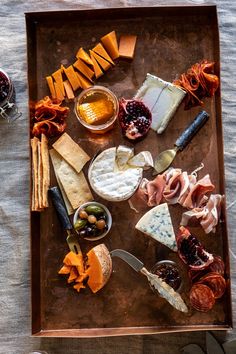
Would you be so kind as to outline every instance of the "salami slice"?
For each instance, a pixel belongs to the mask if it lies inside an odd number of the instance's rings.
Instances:
[[[204,284],[197,283],[192,286],[190,293],[190,303],[193,308],[197,310],[202,312],[206,312],[212,309],[212,308],[215,303],[215,299],[213,291],[206,285]]]
[[[222,275],[224,275],[225,267],[225,265],[221,257],[219,256],[214,256],[214,261],[210,264],[208,269],[209,269],[210,272],[214,272],[218,273]]]
[[[214,272],[211,272],[201,278],[199,282],[200,284],[204,284],[208,286],[212,291],[216,300],[222,297],[226,289],[226,282],[223,276],[218,273]]]

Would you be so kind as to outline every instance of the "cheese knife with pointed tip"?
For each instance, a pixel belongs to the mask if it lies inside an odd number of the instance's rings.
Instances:
[[[177,292],[158,276],[149,272],[144,266],[144,264],[132,254],[124,250],[120,249],[117,249],[110,252],[111,256],[120,258],[131,266],[135,271],[140,273],[146,276],[150,284],[158,291],[159,295],[167,300],[173,307],[179,311],[184,312],[188,312],[188,309],[181,296]]]
[[[61,194],[59,189],[56,186],[49,189],[49,193],[52,199],[53,204],[57,212],[57,214],[64,230],[67,232],[67,237],[66,239],[69,249],[73,252],[77,254],[81,252],[81,249],[78,240],[78,236],[75,232],[68,216],[64,202]]]
[[[206,335],[206,340],[207,354],[225,354],[224,350],[215,338],[210,332],[207,332]]]
[[[194,136],[207,121],[209,117],[208,113],[204,111],[201,111],[195,118],[193,122],[187,127],[181,135],[176,141],[173,149],[169,149],[162,152],[158,155],[154,162],[154,168],[153,175],[156,175],[163,172],[164,171],[170,166],[175,157],[177,152],[183,150],[188,144],[192,139]]]

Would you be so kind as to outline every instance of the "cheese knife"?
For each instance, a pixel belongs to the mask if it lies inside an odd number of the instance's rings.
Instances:
[[[223,349],[216,339],[215,338],[210,332],[207,332],[206,335],[206,340],[207,354],[223,354],[225,353]]]
[[[81,252],[81,249],[78,240],[78,236],[75,232],[68,216],[64,202],[60,190],[55,186],[49,189],[49,195],[50,195],[60,221],[63,228],[67,233],[67,237],[66,239],[69,249],[73,252],[77,254]]]
[[[209,114],[205,111],[201,111],[195,118],[193,122],[188,126],[176,141],[173,149],[169,149],[162,152],[158,155],[154,162],[154,168],[153,175],[156,175],[163,172],[164,171],[170,166],[175,157],[177,152],[181,151],[185,148],[195,135],[200,129],[206,123],[209,118]]]
[[[149,282],[158,292],[160,296],[164,298],[176,309],[182,312],[188,312],[188,308],[179,294],[171,287],[158,276],[149,272],[144,266],[144,265],[140,260],[130,253],[121,249],[117,249],[110,252],[112,257],[118,257],[130,265],[135,271],[140,273],[146,276]]]

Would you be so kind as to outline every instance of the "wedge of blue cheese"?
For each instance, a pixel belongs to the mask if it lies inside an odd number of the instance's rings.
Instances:
[[[184,97],[186,93],[185,91],[169,82],[165,81],[158,77],[148,73],[144,82],[134,97],[135,99],[139,99],[143,101],[145,105],[149,108],[152,114],[152,121],[151,128],[160,134],[164,131],[177,109]]]
[[[143,216],[136,225],[135,228],[140,231],[148,235],[159,242],[168,247],[173,251],[177,252],[177,247],[175,235],[167,203],[163,203],[153,208],[145,214]]]

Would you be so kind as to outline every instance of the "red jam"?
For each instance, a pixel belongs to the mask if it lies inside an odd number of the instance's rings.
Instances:
[[[181,278],[178,270],[176,266],[172,262],[168,261],[169,262],[160,262],[155,265],[152,269],[151,271],[152,273],[157,275],[162,279],[176,291],[177,290],[178,290],[181,284]]]
[[[10,87],[10,83],[8,79],[2,71],[0,71],[0,103],[2,103],[8,96]]]

